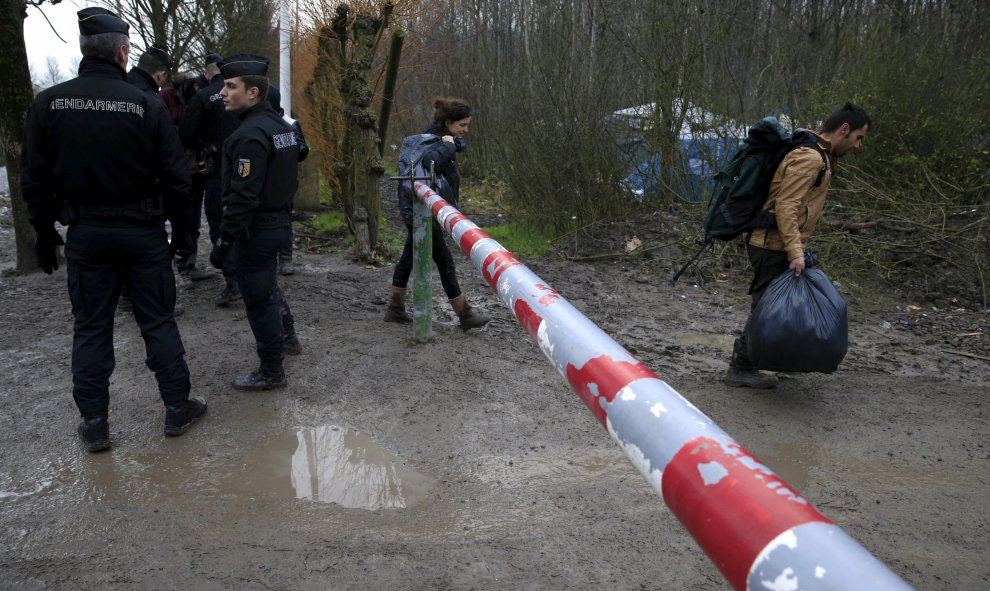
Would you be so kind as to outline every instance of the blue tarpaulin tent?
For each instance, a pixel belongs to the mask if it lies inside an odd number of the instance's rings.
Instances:
[[[619,145],[630,161],[630,173],[623,181],[626,188],[639,200],[660,194],[666,187],[684,201],[700,203],[713,187],[712,177],[734,153],[745,136],[746,130],[731,121],[717,121],[714,115],[697,107],[689,107],[683,111],[683,121],[679,135],[680,153],[677,158],[666,158],[658,151],[650,147],[643,138],[643,133],[649,131],[654,121],[655,102],[613,112],[611,116],[611,127]],[[679,103],[675,101],[673,113],[682,112]]]

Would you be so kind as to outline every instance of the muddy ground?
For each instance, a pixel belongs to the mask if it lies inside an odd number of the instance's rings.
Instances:
[[[211,303],[222,284],[217,276],[179,294],[186,311],[179,321],[195,392],[210,401],[209,416],[182,438],[162,437],[163,409],[152,376],[143,363],[143,342],[131,316],[119,312],[115,327],[116,371],[112,377],[111,452],[85,453],[76,439],[69,367],[71,324],[65,274],[0,277],[0,438],[0,589],[729,589],[728,585],[465,259],[457,255],[462,284],[471,301],[495,318],[486,329],[462,333],[440,295],[435,298],[436,338],[428,347],[412,344],[410,327],[381,322],[391,267],[370,268],[342,254],[297,254],[298,273],[280,279],[295,314],[305,353],[287,360],[288,389],[263,395],[235,392],[227,384],[257,362],[243,308],[218,309]],[[720,383],[733,336],[746,314],[745,271],[729,269],[723,282],[668,286],[652,260],[631,257],[568,261],[560,250],[530,262],[531,268],[915,588],[974,591],[990,588],[987,549],[990,545],[989,313],[958,302],[924,303],[850,294],[850,352],[838,373],[787,375],[773,391],[733,390]],[[13,235],[8,208],[0,218],[0,268],[13,266]],[[616,240],[627,240],[635,229],[616,227]]]

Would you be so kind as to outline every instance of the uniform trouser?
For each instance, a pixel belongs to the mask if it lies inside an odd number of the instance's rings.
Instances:
[[[205,181],[204,206],[208,224],[211,245],[216,243],[221,234],[221,224],[223,211],[222,198],[222,178],[217,174],[212,174],[207,176]],[[234,267],[232,258],[221,268],[226,284],[228,288],[236,286],[236,279],[233,267]]]
[[[771,281],[789,268],[789,261],[786,252],[770,250],[747,244],[747,250],[754,273],[754,277],[750,286],[751,302],[750,312],[743,330],[742,335],[735,340],[730,366],[737,369],[748,370],[754,369],[748,355],[748,338],[753,318],[753,312]]]
[[[190,391],[189,371],[184,358],[185,353],[173,314],[175,303],[175,284],[164,226],[150,225],[111,225],[106,222],[88,224],[85,220],[69,227],[65,249],[68,277],[68,289],[75,319],[72,350],[73,396],[82,415],[106,415],[109,404],[109,379],[115,367],[113,340],[114,315],[122,286],[127,285],[133,304],[133,313],[145,343],[147,367],[154,372],[162,399],[166,405],[176,405],[186,400]]]
[[[293,253],[293,231],[291,225],[289,228],[288,237],[284,244],[281,246],[278,252],[278,257],[280,261],[288,261],[292,259]]]
[[[200,231],[200,227],[202,220],[202,213],[206,180],[205,176],[201,174],[194,174],[192,177],[192,186],[190,194],[193,202],[193,210],[190,228],[191,248],[187,256],[180,258],[176,257],[176,267],[181,272],[187,272],[192,270],[196,264]]]
[[[456,276],[456,270],[453,258],[445,240],[445,236],[438,222],[434,220],[432,224],[432,257],[437,266],[443,288],[448,298],[453,299],[460,295],[461,291]],[[402,254],[394,270],[392,284],[396,287],[406,289],[413,266],[413,232],[412,225],[407,222],[407,236]]]
[[[250,228],[250,238],[235,245],[234,256],[237,281],[244,301],[247,315],[255,340],[262,373],[282,372],[284,329],[293,325],[293,319],[287,303],[276,281],[277,253],[291,231],[288,226],[275,228]]]

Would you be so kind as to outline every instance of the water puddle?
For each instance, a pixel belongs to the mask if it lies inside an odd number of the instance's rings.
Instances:
[[[411,507],[423,500],[428,492],[429,478],[415,471],[393,452],[382,447],[367,434],[334,426],[322,426],[304,429],[272,438],[246,454],[240,472],[225,481],[222,491],[254,496],[274,495],[281,498],[305,499],[353,508],[372,510]]]
[[[692,332],[681,333],[675,340],[678,344],[686,346],[705,346],[715,348],[731,354],[735,337],[731,335],[715,334]]]
[[[34,485],[34,490],[31,490],[22,492],[10,491],[0,491],[0,501],[12,500],[29,497],[33,496],[46,490],[52,486],[52,480],[44,480]]]
[[[764,452],[757,456],[758,461],[769,468],[778,476],[800,493],[807,487],[811,470],[821,463],[822,447],[811,444],[796,444],[785,442],[771,442],[769,451]]]
[[[300,429],[258,440],[255,446],[242,455],[225,454],[222,459],[204,451],[194,439],[168,442],[168,452],[150,451],[129,454],[125,445],[100,454],[79,453],[55,461],[46,472],[55,472],[33,490],[26,484],[23,491],[11,486],[0,492],[0,503],[30,496],[46,497],[58,491],[81,495],[85,500],[98,503],[140,499],[150,502],[160,498],[185,498],[196,500],[219,495],[247,499],[269,498],[282,499],[302,499],[368,510],[411,507],[426,498],[432,479],[417,472],[396,454],[381,446],[365,433],[333,426]]]

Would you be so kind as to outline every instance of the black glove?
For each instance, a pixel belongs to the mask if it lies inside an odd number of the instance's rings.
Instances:
[[[220,237],[214,245],[211,251],[210,258],[211,265],[222,271],[227,271],[226,267],[229,266],[230,257],[233,246],[233,242],[226,238]]]
[[[36,234],[35,251],[37,258],[39,267],[47,274],[51,274],[59,268],[58,261],[57,247],[64,244],[62,237],[53,226],[45,226],[41,227],[36,227]]]
[[[174,256],[178,255],[182,258],[192,251],[192,239],[188,229],[180,225],[173,223],[171,239],[169,245],[170,254]]]

